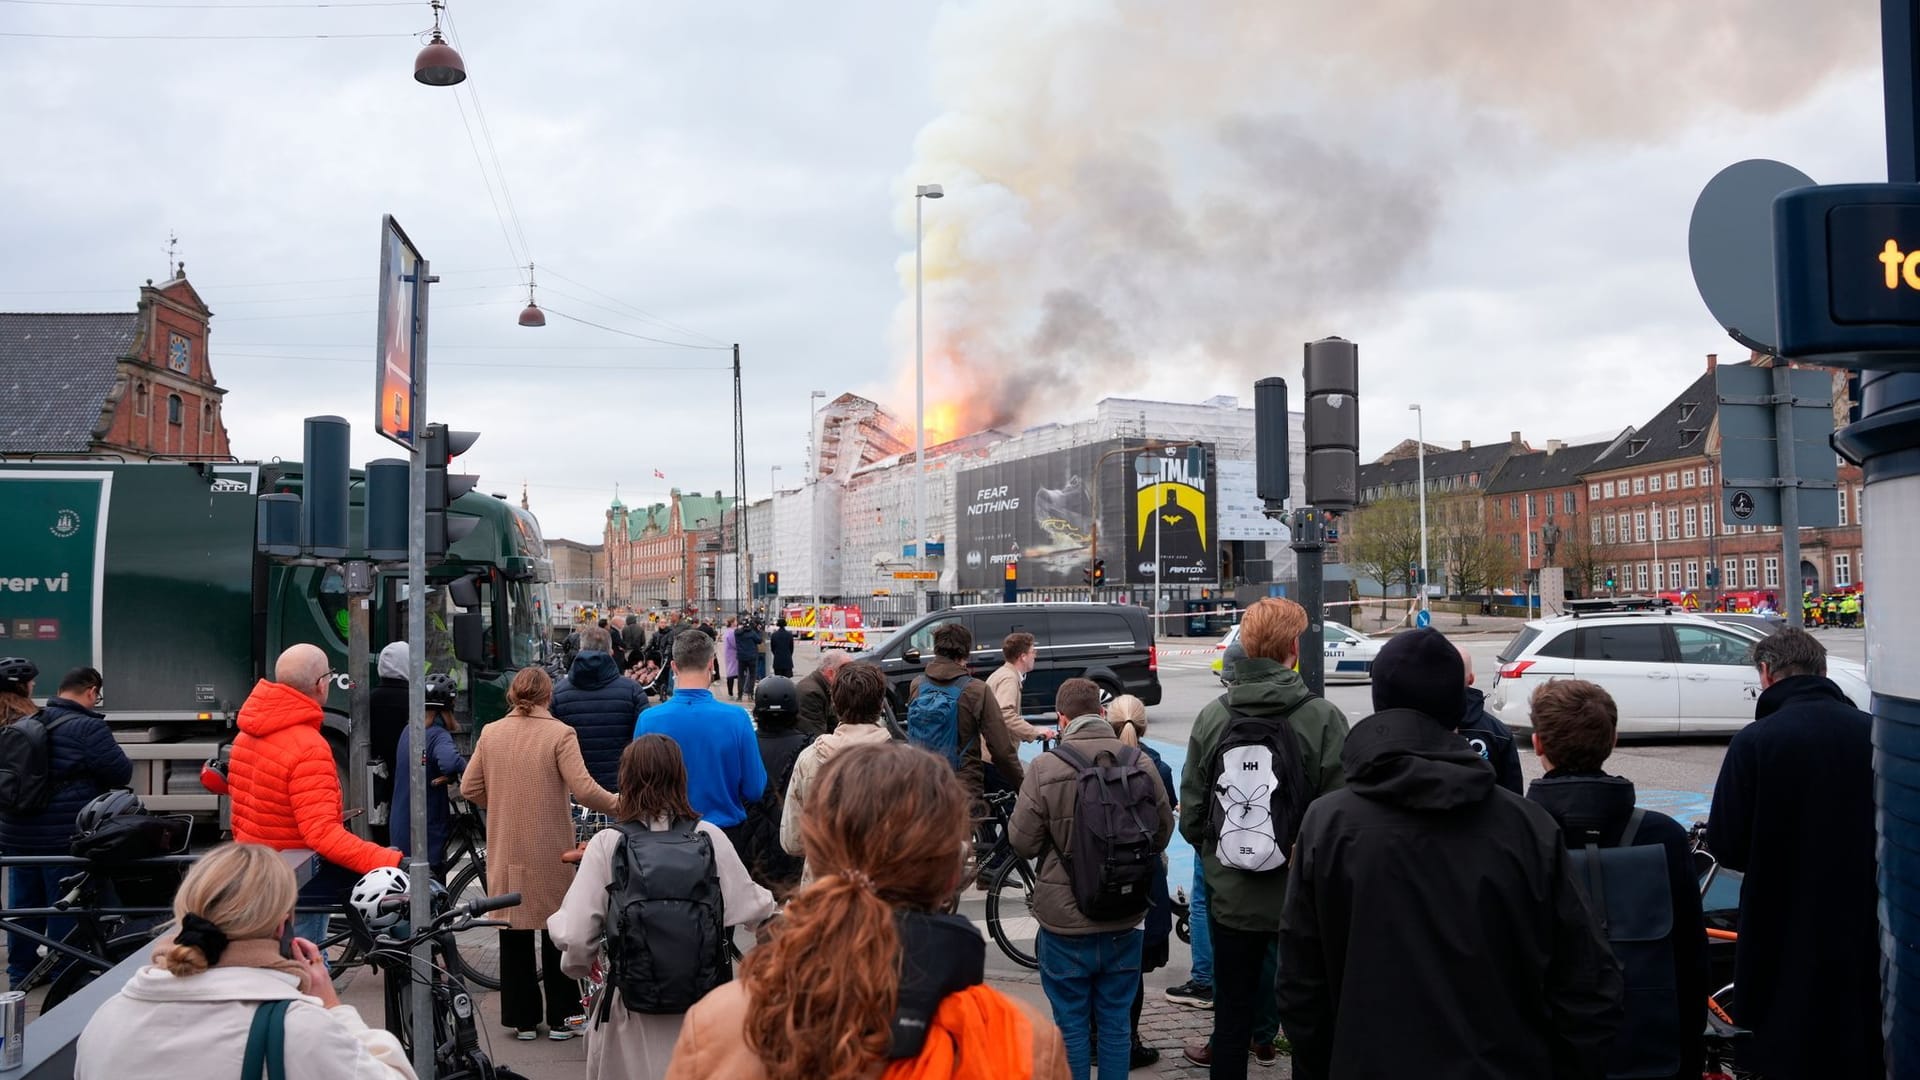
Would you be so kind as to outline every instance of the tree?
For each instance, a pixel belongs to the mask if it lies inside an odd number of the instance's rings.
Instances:
[[[1578,598],[1588,597],[1603,586],[1605,569],[1620,562],[1619,545],[1610,545],[1594,539],[1588,517],[1581,516],[1574,519],[1564,526],[1552,560],[1546,564],[1564,568],[1567,586],[1573,590]]]
[[[1481,508],[1481,500],[1473,495],[1448,499],[1439,506],[1440,542],[1450,593],[1463,598],[1484,593],[1498,583],[1511,580],[1518,564],[1505,538],[1488,534]],[[1463,606],[1459,624],[1467,625],[1467,613]]]
[[[1415,569],[1420,557],[1421,538],[1418,506],[1411,498],[1393,497],[1356,509],[1343,525],[1340,553],[1342,560],[1380,583],[1384,593],[1399,585],[1409,597],[1414,593],[1416,576]],[[1385,622],[1384,607],[1380,621]]]

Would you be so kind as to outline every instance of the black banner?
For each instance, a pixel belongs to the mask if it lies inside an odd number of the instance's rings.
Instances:
[[[1097,479],[1094,471],[1102,456],[1122,444],[1112,442],[1068,448],[1014,461],[960,471],[957,478],[956,519],[957,549],[948,557],[958,560],[961,589],[1001,589],[1007,563],[1017,561],[1020,587],[1053,587],[1084,584],[1091,557],[1096,514],[1100,522],[1098,542],[1110,582],[1119,582],[1122,571],[1117,562],[1125,541],[1119,534],[1127,517],[1126,501],[1131,498],[1131,457],[1120,453],[1106,458]]]

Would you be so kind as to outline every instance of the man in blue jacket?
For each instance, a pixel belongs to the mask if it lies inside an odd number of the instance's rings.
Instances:
[[[581,649],[573,661],[569,675],[555,687],[551,709],[553,715],[575,729],[583,759],[596,782],[609,791],[618,792],[618,762],[633,733],[635,722],[647,705],[646,693],[637,683],[623,675],[613,655],[610,631],[593,625],[581,631]]]
[[[49,727],[49,767],[55,790],[45,806],[33,814],[0,814],[0,851],[8,855],[69,855],[79,809],[106,790],[126,786],[132,777],[131,761],[115,741],[98,707],[105,696],[102,674],[89,666],[70,670],[40,714],[40,721]],[[67,867],[16,867],[9,869],[8,908],[49,907],[62,896],[58,882],[72,871]],[[9,935],[7,965],[10,983],[16,986],[38,962],[36,942],[19,935]],[[61,940],[72,928],[72,919],[21,919],[22,926]]]
[[[680,745],[687,771],[689,804],[703,819],[726,832],[737,850],[742,849],[746,807],[760,800],[768,779],[751,719],[745,709],[719,701],[711,694],[715,640],[703,633],[682,632],[673,639],[675,690],[671,698],[642,713],[632,732],[634,738],[651,733],[665,734]]]

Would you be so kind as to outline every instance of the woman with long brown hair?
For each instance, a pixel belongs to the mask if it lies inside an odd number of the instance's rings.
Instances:
[[[1045,1015],[984,985],[985,943],[969,919],[948,912],[965,879],[972,827],[966,792],[950,767],[931,753],[899,743],[887,742],[846,748],[825,765],[801,821],[804,849],[816,879],[790,900],[769,941],[747,955],[740,979],[712,992],[686,1015],[667,1080],[871,1080],[945,1080],[962,1075],[1000,1080],[1062,1080],[1068,1075],[1061,1035]]]
[[[722,829],[699,819],[688,802],[686,769],[679,745],[666,735],[646,734],[630,742],[619,760],[619,796],[615,827],[602,830],[588,844],[564,903],[548,922],[548,931],[563,953],[563,969],[572,977],[587,976],[600,955],[603,935],[610,964],[602,996],[589,1017],[586,1080],[655,1080],[666,1072],[686,1006],[731,974],[726,935],[737,925],[758,926],[774,912],[773,896],[754,881]],[[627,954],[630,948],[647,951],[647,985],[637,986],[625,975],[636,959]],[[693,951],[675,952],[676,943],[704,939]],[[653,932],[674,936],[674,940],[645,941]],[[691,961],[686,970],[676,968],[675,958]],[[632,1000],[623,995],[622,986],[638,992]],[[643,911],[640,919],[627,919],[629,910]]]
[[[578,1033],[567,1022],[577,1013],[578,984],[563,973],[560,954],[545,926],[564,898],[573,875],[560,857],[575,846],[574,827],[568,807],[568,795],[587,808],[607,814],[615,810],[616,797],[595,783],[584,762],[574,729],[551,715],[552,681],[544,670],[529,666],[518,671],[508,691],[509,714],[484,726],[461,781],[464,798],[487,811],[487,860],[489,893],[520,892],[522,903],[500,914],[510,925],[500,931],[502,1023],[524,1040],[536,1038],[544,1016],[549,1038],[562,1041]],[[541,939],[538,973],[535,956],[536,931]]]

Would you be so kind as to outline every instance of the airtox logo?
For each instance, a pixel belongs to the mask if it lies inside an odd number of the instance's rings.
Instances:
[[[56,513],[54,521],[50,529],[51,534],[56,537],[64,539],[74,537],[81,529],[81,518],[77,511],[70,509],[61,509]]]

